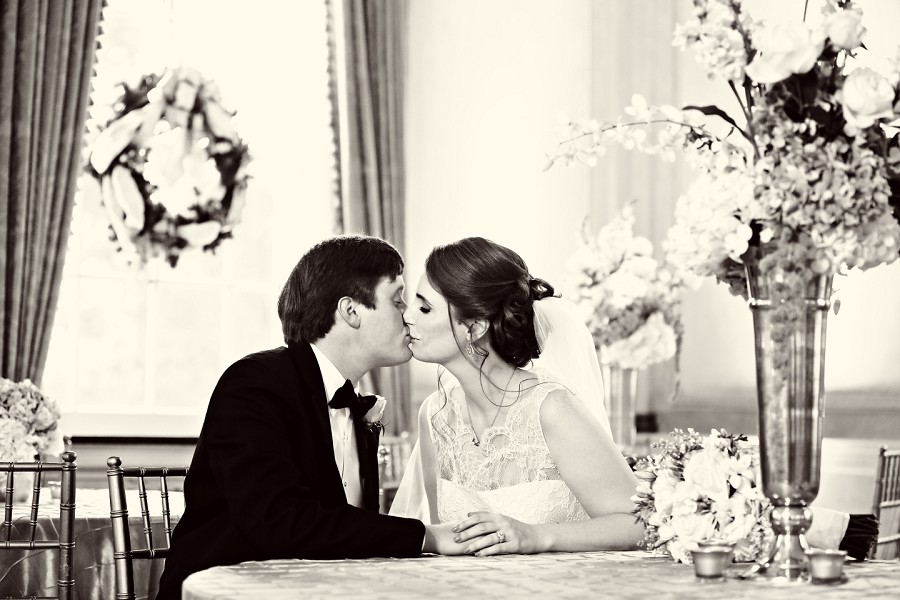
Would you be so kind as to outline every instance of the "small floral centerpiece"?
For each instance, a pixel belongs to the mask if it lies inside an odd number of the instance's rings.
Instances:
[[[638,461],[634,471],[639,481],[636,494],[632,499],[636,505],[634,513],[645,526],[645,537],[642,544],[645,548],[667,554],[676,561],[691,563],[690,549],[696,549],[700,541],[735,545],[735,561],[754,561],[768,548],[774,537],[769,521],[771,505],[758,484],[759,455],[744,435],[729,434],[724,430],[712,430],[708,436],[703,436],[691,429],[685,431],[677,429],[654,445],[650,455]]]
[[[58,427],[58,422],[61,414],[57,403],[45,395],[28,379],[20,382],[15,382],[5,378],[0,378],[0,460],[9,461],[33,461],[37,455],[58,455],[64,450],[62,437]]]
[[[550,166],[557,160],[594,163],[609,140],[672,160],[680,147],[700,174],[676,205],[676,221],[667,242],[673,260],[686,279],[713,275],[736,294],[747,297],[743,265],[749,260],[759,263],[759,270],[776,274],[772,300],[781,323],[796,317],[803,299],[804,274],[832,275],[854,267],[864,269],[896,260],[900,246],[900,144],[894,128],[900,115],[900,64],[887,76],[853,63],[865,33],[861,10],[848,0],[826,0],[820,26],[811,26],[799,20],[783,23],[756,21],[742,9],[742,0],[693,0],[693,17],[675,30],[675,44],[693,50],[706,73],[727,83],[742,113],[737,119],[718,106],[651,106],[639,95],[617,122],[571,123],[571,135],[550,158]]]
[[[149,257],[162,255],[173,268],[183,251],[192,248],[214,251],[240,221],[244,205],[248,178],[249,151],[232,124],[233,113],[223,107],[218,87],[193,69],[181,67],[161,75],[144,75],[137,86],[122,85],[122,93],[114,107],[114,116],[102,129],[91,146],[88,171],[100,184],[100,196],[109,219],[112,238],[129,262],[145,263]]]
[[[634,214],[632,204],[627,204],[617,216],[594,236],[583,233],[579,248],[568,261],[573,302],[582,309],[603,363],[614,367],[639,369],[671,358],[675,355],[682,328],[680,317],[677,287],[668,269],[653,258],[653,247],[649,240],[633,234]]]

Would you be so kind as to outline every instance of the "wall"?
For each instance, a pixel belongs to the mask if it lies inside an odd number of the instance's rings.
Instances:
[[[567,256],[575,249],[575,235],[589,208],[590,174],[589,170],[557,168],[542,173],[546,154],[554,149],[560,138],[557,116],[561,111],[578,120],[588,117],[591,85],[590,2],[583,0],[562,3],[542,0],[410,2],[409,72],[407,106],[407,287],[414,291],[425,259],[432,246],[477,234],[513,248],[523,256],[534,274],[561,285]],[[416,407],[435,386],[435,366],[413,362],[413,402]]]

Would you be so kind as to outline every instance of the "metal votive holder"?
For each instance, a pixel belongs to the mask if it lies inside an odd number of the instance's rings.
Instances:
[[[809,562],[809,579],[813,584],[835,583],[843,580],[843,568],[847,552],[842,550],[812,548],[805,552]]]
[[[733,547],[729,545],[709,545],[703,544],[696,549],[691,551],[694,567],[695,574],[698,581],[705,582],[721,582],[725,581],[725,574],[728,567],[732,562],[733,558]]]

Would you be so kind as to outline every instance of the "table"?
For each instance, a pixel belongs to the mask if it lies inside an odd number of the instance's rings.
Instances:
[[[114,587],[115,577],[112,528],[109,513],[109,494],[107,489],[80,489],[76,490],[74,570],[75,596],[78,600],[107,600],[115,596]],[[0,597],[11,595],[56,595],[58,550],[45,550],[32,552],[0,550]],[[46,489],[41,495],[36,539],[45,539],[58,536],[59,518],[59,501],[51,499]],[[164,564],[162,560],[148,561],[135,561],[135,584],[138,598],[147,598],[149,587],[154,595]],[[136,490],[127,490],[126,495],[133,548],[144,546],[139,503]],[[159,516],[150,518],[154,534],[154,545],[164,545],[164,539],[158,491],[147,490],[151,513]],[[14,531],[27,532],[30,501],[14,505]],[[173,527],[184,510],[183,493],[169,492]]]
[[[381,559],[326,561],[298,560],[273,560],[213,568],[193,574],[184,581],[182,600],[223,600],[242,599],[291,600],[306,598],[389,600],[428,598],[432,600],[491,597],[514,598],[616,598],[634,600],[690,598],[700,600],[716,598],[794,600],[801,598],[832,599],[879,599],[895,597],[900,587],[900,561],[877,561],[847,564],[845,568],[849,581],[842,585],[780,584],[764,579],[740,580],[735,576],[745,571],[749,565],[733,565],[725,583],[700,583],[695,580],[692,566],[674,563],[671,559],[643,552],[589,552],[585,553],[550,553],[534,555],[511,555],[483,558],[468,556],[453,557],[427,556],[415,559]]]

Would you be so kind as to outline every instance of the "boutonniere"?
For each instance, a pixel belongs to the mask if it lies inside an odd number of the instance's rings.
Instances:
[[[384,429],[384,425],[382,421],[386,404],[386,399],[382,396],[378,395],[374,395],[375,399],[374,405],[364,415],[363,420],[367,428],[374,433],[379,434],[383,433]]]

